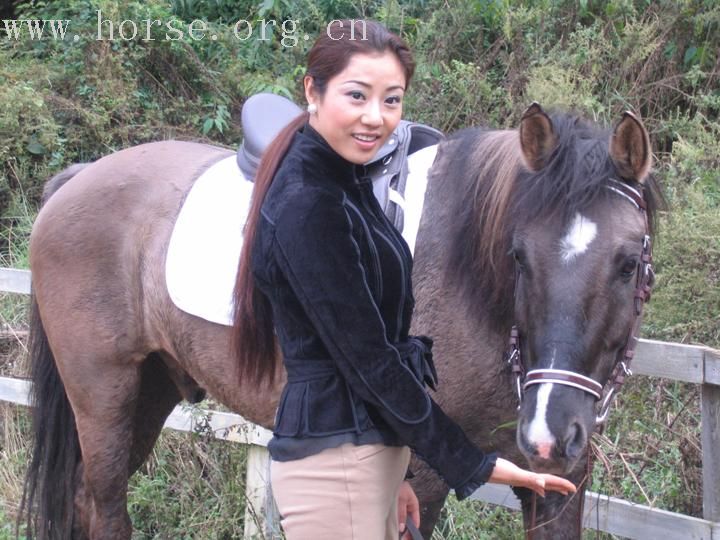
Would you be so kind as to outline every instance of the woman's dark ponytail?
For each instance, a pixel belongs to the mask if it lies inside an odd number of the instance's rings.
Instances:
[[[243,245],[234,293],[234,314],[233,349],[239,362],[241,379],[253,381],[258,384],[265,380],[273,382],[279,362],[278,348],[274,332],[274,324],[270,302],[255,286],[251,266],[253,246],[262,205],[277,170],[288,149],[295,134],[307,121],[309,114],[305,112],[294,119],[282,130],[265,151],[260,162],[255,179],[250,209],[243,233]]]

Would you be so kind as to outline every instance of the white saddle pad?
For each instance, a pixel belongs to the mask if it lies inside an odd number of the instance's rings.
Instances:
[[[242,233],[249,209],[253,183],[246,180],[237,166],[236,159],[233,154],[213,165],[198,178],[188,194],[179,214],[170,240],[166,262],[166,283],[171,300],[181,310],[209,321],[224,325],[232,325],[233,309],[232,295],[243,241]],[[398,200],[405,212],[403,236],[413,252],[417,236],[427,183],[427,172],[435,158],[437,146],[431,146],[408,156],[409,170],[404,201]]]

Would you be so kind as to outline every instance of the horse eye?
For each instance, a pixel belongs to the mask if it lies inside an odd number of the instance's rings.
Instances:
[[[630,258],[625,261],[621,269],[621,275],[624,280],[627,281],[635,275],[638,263],[638,260],[635,258]]]
[[[524,272],[526,269],[526,263],[524,253],[518,250],[513,250],[513,257],[519,272]]]

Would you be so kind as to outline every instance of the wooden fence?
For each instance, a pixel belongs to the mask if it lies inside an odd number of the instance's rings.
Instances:
[[[666,540],[720,540],[720,351],[704,347],[641,339],[632,365],[634,373],[701,385],[701,412],[703,468],[703,519],[670,512],[590,492],[586,493],[584,526],[631,539],[662,538]],[[268,485],[268,455],[265,447],[271,436],[269,431],[246,421],[239,415],[213,411],[201,411],[203,422],[207,420],[216,438],[250,445],[247,468],[247,504],[245,526],[245,538],[279,538],[279,526]],[[471,498],[517,510],[520,504],[508,487],[491,484],[487,484],[475,492]],[[0,268],[0,292],[28,294],[30,290],[30,273],[26,271]],[[0,377],[0,400],[27,405],[29,383],[24,380]],[[199,416],[196,408],[180,405],[173,412],[165,423],[166,428],[194,432]]]

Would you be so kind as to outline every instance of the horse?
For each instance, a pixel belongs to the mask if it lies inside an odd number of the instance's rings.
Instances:
[[[639,119],[627,112],[611,131],[567,113],[548,114],[534,103],[514,130],[468,129],[450,135],[440,143],[429,175],[415,251],[413,276],[416,304],[412,333],[433,335],[435,361],[440,384],[434,398],[480,448],[517,460],[525,458],[533,469],[561,474],[582,487],[576,497],[552,494],[531,504],[527,493],[520,491],[526,527],[539,539],[579,539],[578,521],[589,438],[595,429],[598,398],[580,385],[552,378],[564,371],[604,386],[626,347],[629,327],[636,323],[634,274],[641,265],[644,239],[651,234],[660,191],[650,172],[651,152],[647,131]],[[171,410],[183,399],[199,401],[207,390],[216,400],[255,423],[271,428],[284,376],[266,388],[243,381],[231,354],[231,328],[180,311],[170,298],[163,276],[168,244],[180,207],[196,178],[213,164],[231,155],[228,150],[200,143],[165,141],[140,145],[112,153],[90,164],[75,165],[50,180],[30,238],[30,262],[33,278],[30,355],[33,386],[34,443],[20,514],[38,538],[129,539],[132,533],[127,508],[127,480],[147,458]],[[422,462],[414,460],[412,481],[422,505],[422,534],[429,539],[450,488]],[[527,381],[518,412],[515,370],[504,360],[512,327],[527,368],[550,373],[545,380]],[[645,207],[641,213],[626,192],[644,192]]]

